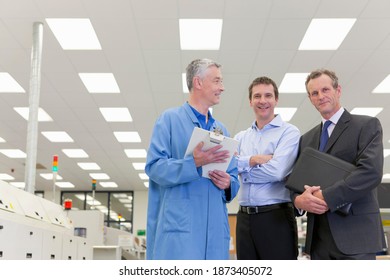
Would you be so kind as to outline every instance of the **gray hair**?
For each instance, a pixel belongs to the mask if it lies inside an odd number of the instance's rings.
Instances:
[[[206,71],[209,67],[214,66],[220,69],[221,65],[214,61],[206,58],[202,58],[204,59],[198,59],[194,60],[187,66],[186,71],[186,77],[187,85],[190,92],[193,87],[193,78],[196,76],[203,78]]]

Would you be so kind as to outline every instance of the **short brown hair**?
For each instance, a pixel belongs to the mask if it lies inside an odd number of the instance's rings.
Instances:
[[[248,88],[249,92],[249,100],[251,100],[252,96],[252,90],[254,86],[261,84],[272,85],[274,89],[275,97],[276,100],[278,100],[279,93],[278,88],[275,82],[270,78],[263,76],[261,77],[255,78]]]
[[[307,76],[307,78],[305,84],[306,89],[308,94],[310,94],[308,90],[307,86],[310,81],[310,80],[315,79],[321,76],[322,75],[326,75],[330,77],[332,81],[332,85],[335,90],[338,86],[338,78],[335,72],[325,69],[318,69],[313,71]]]

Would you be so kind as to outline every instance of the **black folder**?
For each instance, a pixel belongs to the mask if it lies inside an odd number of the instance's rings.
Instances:
[[[289,176],[286,183],[286,187],[291,190],[298,193],[303,193],[305,190],[303,185],[316,186],[320,186],[323,190],[337,182],[336,181],[345,179],[357,166],[326,153],[321,152],[309,147],[303,149],[294,166],[292,172]],[[342,214],[347,215],[352,204],[348,204],[337,210]]]

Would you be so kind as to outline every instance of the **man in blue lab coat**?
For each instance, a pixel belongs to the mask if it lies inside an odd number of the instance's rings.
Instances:
[[[211,171],[208,178],[202,177],[202,166],[211,163],[220,163],[229,159],[228,151],[221,149],[220,145],[207,149],[202,149],[203,143],[198,144],[191,155],[185,156],[186,149],[195,126],[212,131],[217,130],[222,131],[225,136],[230,136],[223,124],[214,119],[209,111],[210,107],[219,103],[221,95],[224,90],[221,71],[221,65],[208,59],[196,59],[187,66],[187,84],[190,92],[188,101],[180,107],[166,110],[156,121],[147,157],[145,170],[149,178],[149,191],[147,221],[147,259],[229,259],[229,253],[230,233],[226,203],[232,200],[236,195],[239,188],[238,175],[235,158],[232,159],[226,172],[218,170]]]

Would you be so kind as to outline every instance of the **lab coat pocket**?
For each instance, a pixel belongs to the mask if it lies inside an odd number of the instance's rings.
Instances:
[[[168,200],[164,208],[164,215],[163,219],[165,220],[164,225],[164,232],[190,232],[191,216],[189,205],[190,201],[187,199],[182,199],[180,200]]]

